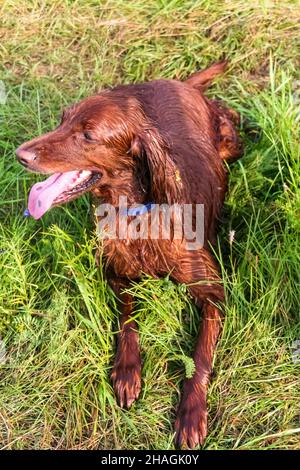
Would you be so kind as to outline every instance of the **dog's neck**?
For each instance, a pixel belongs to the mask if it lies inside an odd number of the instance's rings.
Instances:
[[[117,209],[120,204],[120,197],[126,197],[128,207],[137,205],[146,204],[153,202],[147,188],[141,182],[139,178],[136,174],[126,171],[117,174],[119,175],[106,176],[102,178],[100,183],[92,192],[94,196],[102,202],[111,205]]]

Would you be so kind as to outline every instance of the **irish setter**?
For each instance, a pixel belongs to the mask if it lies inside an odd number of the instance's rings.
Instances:
[[[216,235],[216,226],[227,188],[227,176],[224,160],[234,160],[241,155],[241,145],[236,129],[239,119],[239,115],[216,100],[210,100],[202,94],[214,78],[225,70],[227,62],[223,61],[193,75],[183,82],[175,80],[156,80],[144,83],[116,87],[87,98],[64,110],[60,124],[56,129],[21,145],[16,152],[18,159],[28,170],[51,175],[45,182],[35,184],[30,192],[28,210],[35,219],[39,218],[51,207],[71,200],[88,191],[119,211],[119,196],[126,196],[129,206],[147,205],[143,217],[151,219],[151,204],[204,205],[204,242],[199,248],[189,250],[187,237],[163,237],[142,239],[135,237],[104,237],[103,250],[109,282],[118,298],[120,314],[120,324],[116,356],[112,371],[112,381],[120,406],[128,407],[138,398],[141,388],[141,359],[137,324],[133,317],[133,298],[126,290],[132,280],[136,281],[145,273],[155,276],[169,275],[175,282],[187,284],[193,299],[202,312],[202,319],[194,353],[195,371],[192,377],[185,380],[175,426],[177,446],[191,448],[203,443],[207,432],[207,392],[216,342],[220,332],[224,292],[217,265],[211,251]],[[129,224],[140,214],[128,211],[124,224]]]

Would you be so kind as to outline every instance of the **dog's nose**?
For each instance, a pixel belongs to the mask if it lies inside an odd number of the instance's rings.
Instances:
[[[18,157],[19,162],[25,166],[27,166],[31,163],[35,161],[37,157],[35,153],[31,151],[26,150],[19,147],[16,151],[17,159]]]

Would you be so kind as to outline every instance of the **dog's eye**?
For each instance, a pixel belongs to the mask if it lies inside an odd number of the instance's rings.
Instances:
[[[89,132],[86,131],[83,133],[85,140],[89,141],[93,141],[94,140]]]

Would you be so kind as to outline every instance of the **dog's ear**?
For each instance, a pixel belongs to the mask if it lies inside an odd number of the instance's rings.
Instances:
[[[147,165],[150,182],[150,192],[154,202],[158,204],[168,203],[169,204],[180,203],[182,196],[182,183],[179,170],[171,159],[167,143],[160,134],[156,128],[149,128],[142,131],[139,135],[135,136],[131,144],[131,154],[140,159],[140,163]]]

